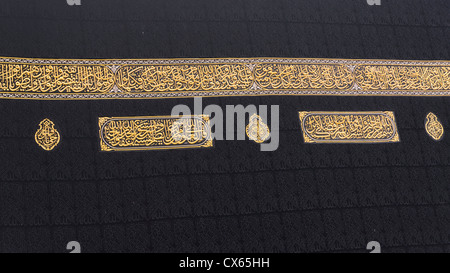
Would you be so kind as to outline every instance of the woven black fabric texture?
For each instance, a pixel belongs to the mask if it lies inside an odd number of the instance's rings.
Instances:
[[[193,106],[193,99],[76,101],[0,100],[0,252],[66,252],[67,241],[80,241],[83,252],[368,252],[365,248],[369,241],[379,241],[383,252],[450,252],[450,123],[450,97],[394,97],[264,96],[246,97],[203,98],[203,104],[234,105],[280,105],[280,147],[275,152],[261,152],[253,141],[216,141],[213,149],[200,149],[105,153],[99,151],[98,116],[134,116],[169,115],[173,106],[181,103]],[[1,1],[0,6],[0,56],[55,58],[159,58],[218,57],[284,57],[430,60],[450,60],[450,0],[381,0],[381,6],[369,6],[365,0],[317,0],[313,1],[265,0],[214,1],[210,0],[94,1],[81,0],[82,6],[70,6],[61,0],[33,1]],[[310,145],[303,143],[297,111],[395,111],[401,142],[388,144],[346,144]],[[61,142],[53,151],[45,152],[33,141],[39,122],[50,117],[61,134]],[[424,117],[431,110],[443,123],[446,133],[442,141],[434,142],[424,131]]]

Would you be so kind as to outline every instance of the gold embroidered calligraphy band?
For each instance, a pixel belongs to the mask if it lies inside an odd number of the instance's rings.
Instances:
[[[204,115],[196,115],[192,116],[175,117],[167,116],[139,117],[99,117],[99,127],[100,147],[101,151],[121,151],[144,150],[167,149],[192,148],[212,147],[213,143],[210,124],[209,123],[209,117]]]
[[[395,142],[399,142],[400,140],[393,112],[386,111],[382,112],[299,112],[299,116],[304,139],[305,143],[372,143]]]
[[[365,95],[388,96],[450,96],[450,61],[414,61],[380,60],[318,59],[274,58],[184,59],[102,60],[25,59],[0,57],[0,98],[22,99],[120,99],[159,98],[205,96],[301,95]]]

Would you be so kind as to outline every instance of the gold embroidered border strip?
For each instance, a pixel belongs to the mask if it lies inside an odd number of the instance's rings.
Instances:
[[[372,143],[395,142],[399,142],[400,140],[395,120],[394,113],[389,111],[381,112],[299,112],[299,116],[304,139],[305,143]]]
[[[414,61],[380,60],[318,59],[277,58],[183,59],[102,60],[25,59],[20,58],[0,58],[0,98],[21,99],[125,99],[209,96],[301,95],[360,95],[383,96],[450,96],[450,61]]]
[[[140,117],[99,117],[99,127],[100,147],[101,151],[121,151],[144,150],[168,149],[212,147],[213,143],[211,129],[209,121],[209,116],[201,115],[195,115],[191,116],[184,116],[180,117],[164,116]]]

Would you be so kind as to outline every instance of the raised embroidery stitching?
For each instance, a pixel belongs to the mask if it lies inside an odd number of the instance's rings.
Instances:
[[[116,99],[212,96],[296,95],[349,95],[404,96],[450,96],[450,61],[413,61],[379,60],[311,59],[280,58],[190,59],[88,60],[0,58],[0,98],[25,99]]]
[[[59,144],[60,140],[60,135],[58,131],[54,128],[55,125],[51,120],[47,119],[43,119],[39,124],[39,129],[36,131],[35,136],[35,140],[38,145],[42,148],[47,151],[51,151],[52,150]]]
[[[369,143],[392,142],[400,142],[393,112],[385,111],[383,112],[299,112],[299,116],[304,139],[306,143]]]
[[[430,137],[436,141],[437,141],[441,140],[444,134],[444,128],[442,124],[434,113],[431,112],[427,114],[425,121],[425,128],[427,133]]]
[[[191,148],[212,147],[213,143],[211,129],[209,122],[209,117],[204,115],[195,115],[197,116],[183,117],[160,116],[150,117],[99,117],[99,127],[100,147],[102,151],[120,151],[143,150],[166,149]]]
[[[261,143],[268,139],[270,136],[270,131],[268,126],[264,123],[259,115],[255,114],[254,114],[249,118],[249,123],[246,127],[246,133],[249,138],[257,143]]]

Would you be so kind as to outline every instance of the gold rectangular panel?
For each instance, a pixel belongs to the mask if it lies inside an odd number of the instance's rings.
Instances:
[[[212,147],[213,143],[211,129],[209,121],[209,116],[203,115],[195,115],[191,116],[174,117],[170,116],[116,117],[99,117],[99,127],[100,147],[101,151],[122,151],[145,150],[170,149],[191,148]]]
[[[399,142],[400,140],[395,120],[394,113],[389,111],[371,112],[299,112],[299,117],[305,143],[376,143]]]

